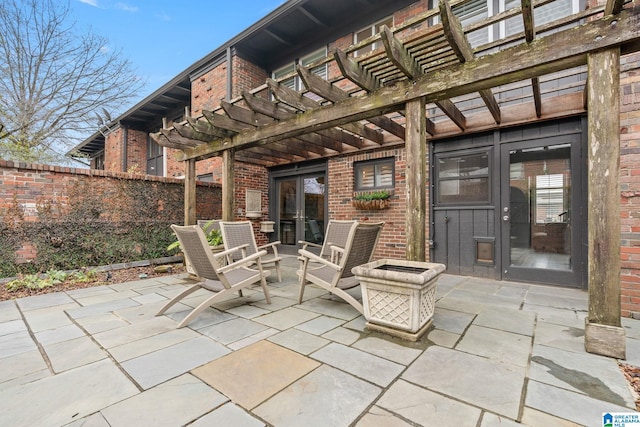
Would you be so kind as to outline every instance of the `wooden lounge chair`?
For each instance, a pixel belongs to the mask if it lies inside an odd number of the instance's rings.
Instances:
[[[322,245],[316,243],[304,241],[297,242],[302,245],[302,250],[309,250],[314,253],[319,249],[320,251],[318,255],[323,258],[327,259],[334,263],[338,261],[336,258],[339,253],[336,250],[332,251],[331,246],[343,249],[346,244],[350,229],[357,221],[353,220],[330,220],[327,224],[325,236]]]
[[[300,288],[298,303],[302,303],[306,281],[311,282],[325,289],[341,298],[351,305],[363,315],[363,305],[344,290],[357,286],[358,282],[350,270],[354,267],[370,262],[379,238],[384,222],[366,223],[355,223],[350,226],[344,249],[332,245],[331,250],[340,252],[339,261],[335,263],[306,250],[300,248],[299,253],[302,260],[302,266],[298,272]],[[311,262],[319,263],[319,267],[314,267]]]
[[[278,282],[282,282],[282,277],[280,267],[281,258],[278,253],[278,247],[280,241],[273,242],[260,246],[257,245],[252,225],[250,221],[220,221],[220,228],[222,235],[225,249],[239,246],[246,245],[246,254],[250,256],[262,250],[265,254],[260,257],[263,266],[274,264],[278,278]],[[236,253],[230,256],[230,261],[234,261],[240,255]]]
[[[214,292],[214,294],[191,311],[179,324],[177,328],[181,328],[189,323],[200,313],[213,303],[233,292],[238,292],[242,296],[241,290],[260,281],[267,303],[271,303],[265,278],[269,275],[269,271],[264,271],[259,258],[265,255],[267,251],[260,251],[248,256],[243,245],[219,253],[213,254],[207,242],[205,234],[201,227],[197,225],[187,226],[172,225],[171,227],[179,240],[185,256],[189,261],[196,274],[202,281],[188,288],[169,301],[156,315],[161,315],[169,308],[185,297],[201,288]],[[240,255],[237,260],[227,265],[223,262],[219,262],[237,251]],[[256,269],[247,268],[252,264],[256,265]]]

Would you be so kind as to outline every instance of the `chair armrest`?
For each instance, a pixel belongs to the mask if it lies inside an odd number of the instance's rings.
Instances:
[[[298,244],[302,245],[302,249],[306,249],[308,247],[312,247],[321,248],[322,246],[322,245],[315,243],[301,240],[297,242],[299,243]]]
[[[305,258],[309,259],[311,261],[317,262],[330,267],[336,270],[340,270],[340,265],[333,263],[332,262],[321,257],[311,252],[307,251],[303,249],[298,250],[300,257],[304,259]]]
[[[228,264],[216,270],[216,272],[224,274],[225,272],[230,271],[236,269],[240,267],[251,265],[255,261],[266,254],[266,251],[263,250],[250,255],[236,261]],[[231,249],[230,252],[238,248],[242,248],[247,245],[243,245],[236,248]]]
[[[343,254],[344,254],[345,249],[339,246],[331,245],[330,244],[330,248],[332,252],[337,252]]]
[[[219,252],[213,254],[214,258],[225,257],[234,253],[240,250],[245,250],[245,252],[248,245],[249,244],[245,244]]]
[[[257,247],[258,250],[265,250],[265,251],[269,248],[271,248],[272,249],[274,254],[277,258],[278,254],[278,252],[277,245],[278,245],[282,242],[280,241],[275,241],[267,244],[263,245]]]

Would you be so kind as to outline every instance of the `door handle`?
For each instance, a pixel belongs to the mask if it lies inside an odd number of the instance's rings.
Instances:
[[[510,218],[508,215],[504,215],[502,218],[504,222],[509,222]]]

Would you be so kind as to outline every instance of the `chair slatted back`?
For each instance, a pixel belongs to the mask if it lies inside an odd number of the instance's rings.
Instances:
[[[331,246],[337,246],[341,248],[345,248],[351,227],[358,221],[352,220],[330,220],[327,225],[326,233],[321,251],[319,255],[324,258],[329,258],[331,255]]]
[[[186,226],[170,225],[180,242],[180,245],[184,254],[188,259],[197,276],[204,279],[219,280],[214,268],[215,261],[202,228],[198,225]]]
[[[343,268],[341,278],[345,278],[353,276],[351,268],[370,262],[373,256],[384,222],[367,223],[359,223],[351,229],[349,239],[345,248],[345,253],[341,260],[340,264]]]
[[[231,222],[227,221],[220,221],[220,228],[222,235],[224,246],[226,250],[247,244],[246,253],[247,256],[253,255],[254,253],[258,252],[252,225],[250,221],[235,221]],[[242,258],[242,255],[239,251],[231,255],[232,259],[235,261]]]

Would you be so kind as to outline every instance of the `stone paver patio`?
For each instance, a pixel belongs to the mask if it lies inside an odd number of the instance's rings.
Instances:
[[[419,342],[412,343],[365,329],[365,320],[353,308],[316,287],[307,286],[304,303],[297,305],[296,258],[290,255],[284,259],[284,282],[269,278],[272,303],[267,305],[261,292],[249,291],[214,305],[183,330],[174,328],[208,293],[200,290],[159,317],[153,316],[166,301],[191,282],[183,276],[172,276],[0,302],[0,426],[265,426],[432,426],[602,426],[602,412],[634,412],[634,397],[615,360],[584,352],[584,319],[588,305],[585,291],[448,275],[440,277],[433,327]],[[627,335],[627,363],[640,367],[640,320],[622,319]]]

